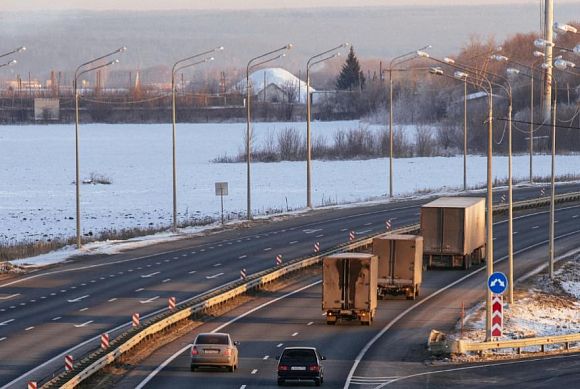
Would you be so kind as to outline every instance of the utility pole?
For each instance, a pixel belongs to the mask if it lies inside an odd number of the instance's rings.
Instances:
[[[552,99],[551,95],[552,83],[552,56],[553,50],[552,46],[553,38],[553,0],[545,0],[545,16],[544,39],[549,43],[545,45],[545,64],[548,64],[544,70],[545,72],[544,80],[543,107],[542,114],[544,122],[551,118],[551,103]]]

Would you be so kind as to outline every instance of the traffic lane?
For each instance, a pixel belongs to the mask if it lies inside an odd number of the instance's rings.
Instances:
[[[454,331],[463,302],[467,309],[476,304],[483,304],[485,296],[486,272],[482,270],[475,275],[456,285],[419,306],[407,314],[403,320],[396,323],[368,350],[354,373],[353,384],[359,384],[364,379],[375,379],[375,383],[386,380],[379,377],[396,377],[405,376],[422,372],[425,368],[424,363],[431,358],[425,349],[426,340],[431,329],[437,329],[446,332]],[[546,261],[547,245],[543,244],[514,257],[516,278],[531,271]],[[578,237],[580,233],[558,240],[556,245],[557,253],[561,254],[577,247]],[[507,272],[507,262],[503,261],[495,264],[495,271]],[[382,351],[386,349],[390,350],[386,356]]]
[[[580,380],[580,354],[547,357],[543,358],[502,362],[491,362],[474,364],[454,365],[442,365],[431,367],[426,371],[417,376],[403,377],[384,386],[386,388],[430,388],[434,389],[454,387],[487,388],[492,387],[511,388],[524,386],[529,389],[550,387],[573,388],[577,387]]]
[[[289,346],[315,346],[328,358],[325,362],[325,386],[338,387],[343,383],[351,360],[364,342],[374,336],[378,326],[362,326],[357,322],[340,323],[334,326],[327,325],[320,306],[321,285],[316,285],[304,291],[279,301],[232,324],[223,330],[230,333],[235,339],[240,341],[240,369],[234,374],[215,371],[197,371],[193,374],[189,370],[189,349],[181,354],[152,380],[146,387],[187,387],[208,385],[212,387],[236,387],[246,386],[276,387],[276,355],[280,355],[282,348]],[[384,309],[377,309],[376,323],[389,321],[401,308]],[[212,323],[177,341],[180,345],[192,343],[196,333],[208,331],[218,326]],[[159,357],[154,364],[144,361],[141,367],[159,364]],[[394,304],[406,305],[410,304],[405,299]]]

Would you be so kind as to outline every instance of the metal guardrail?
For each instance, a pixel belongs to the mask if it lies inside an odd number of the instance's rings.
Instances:
[[[541,346],[541,352],[545,352],[545,345],[564,344],[566,350],[570,350],[570,344],[580,342],[580,333],[576,334],[573,334],[520,339],[510,340],[505,340],[486,342],[473,342],[462,340],[451,341],[448,348],[451,353],[465,354],[468,352],[480,352],[498,349],[515,349],[519,355],[522,348],[537,346]]]
[[[45,389],[56,387],[65,388],[73,388],[100,370],[113,362],[147,338],[166,329],[171,326],[194,315],[241,295],[291,273],[316,264],[321,261],[322,257],[330,254],[347,251],[351,251],[371,245],[374,238],[386,234],[382,233],[343,244],[314,256],[298,258],[279,268],[268,269],[250,276],[244,281],[235,281],[225,285],[211,293],[202,296],[183,305],[178,312],[166,312],[156,316],[143,323],[141,327],[131,329],[122,334],[110,343],[110,347],[113,351],[98,350],[81,360],[72,371],[61,373],[41,387]],[[543,199],[526,200],[514,203],[513,210],[520,210],[548,205],[551,199]],[[580,192],[556,196],[556,203],[580,200]],[[420,226],[416,224],[393,230],[387,233],[397,233],[401,234],[418,232]],[[502,213],[507,211],[507,205],[495,205],[494,214]]]

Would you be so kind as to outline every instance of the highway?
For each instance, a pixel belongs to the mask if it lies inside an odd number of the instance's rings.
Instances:
[[[102,332],[108,331],[112,338],[127,326],[133,312],[139,312],[142,319],[165,308],[169,297],[174,296],[180,302],[239,278],[240,269],[245,268],[248,275],[274,266],[274,257],[279,254],[286,260],[312,253],[314,243],[319,242],[323,250],[347,240],[349,231],[355,230],[358,237],[384,231],[386,219],[391,219],[394,227],[418,222],[419,206],[429,200],[421,200],[314,212],[272,223],[257,222],[250,228],[239,228],[139,249],[117,255],[85,257],[26,275],[3,280],[0,285],[0,357],[4,362],[0,368],[0,384],[10,387],[21,387],[28,379],[41,380],[63,366],[63,355],[70,352],[76,357],[95,347]],[[516,200],[537,197],[541,188],[537,186],[521,188],[514,192]],[[561,186],[558,192],[577,191],[580,185]],[[540,218],[545,223],[547,215]]]
[[[417,301],[397,300],[380,301],[373,327],[360,326],[357,322],[327,326],[321,310],[321,289],[318,277],[309,278],[277,294],[294,293],[227,325],[230,320],[267,301],[263,299],[236,309],[224,317],[203,325],[195,331],[164,347],[147,359],[117,386],[121,388],[143,387],[152,388],[200,387],[231,388],[276,387],[275,373],[276,365],[274,358],[284,346],[314,345],[327,357],[326,366],[325,386],[334,388],[349,387],[377,387],[387,384],[402,388],[411,387],[430,387],[431,378],[427,375],[415,376],[405,381],[404,377],[440,370],[442,366],[430,366],[430,358],[425,349],[427,337],[431,329],[449,330],[455,325],[463,302],[468,307],[483,300],[486,275],[483,267],[467,271],[429,271],[425,273],[421,297]],[[239,370],[233,374],[218,370],[189,372],[188,346],[199,332],[208,332],[214,330],[229,332],[234,339],[241,341]],[[536,211],[520,216],[514,221],[514,232],[516,277],[520,277],[544,263],[546,257],[547,215],[545,211]],[[578,221],[580,205],[562,205],[556,214],[557,249],[560,254],[577,247],[580,228]],[[496,223],[495,257],[497,270],[506,271],[506,222]],[[536,367],[530,366],[534,373],[534,382],[545,382],[554,372],[538,372]],[[454,373],[450,371],[437,380],[438,386],[448,385],[447,377]],[[479,372],[473,371],[466,382],[476,382]],[[147,382],[143,381],[154,369],[161,370]],[[577,365],[572,376],[580,380],[580,369]],[[562,380],[571,379],[568,374],[562,374]],[[488,382],[480,380],[478,384],[482,388]]]

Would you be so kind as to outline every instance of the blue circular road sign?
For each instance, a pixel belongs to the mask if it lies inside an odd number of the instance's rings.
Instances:
[[[508,286],[508,282],[507,278],[505,274],[501,272],[495,272],[489,276],[487,283],[489,289],[492,293],[501,295],[505,292]]]

